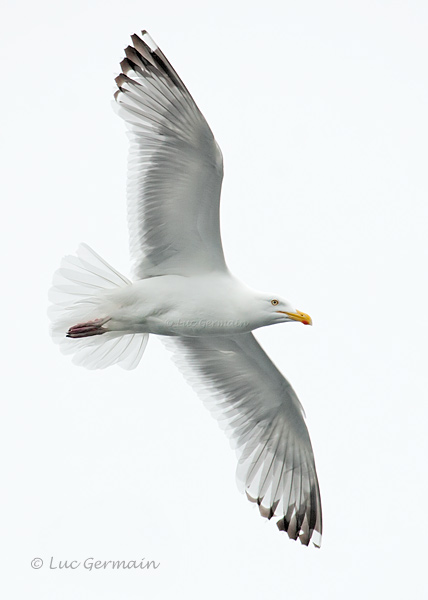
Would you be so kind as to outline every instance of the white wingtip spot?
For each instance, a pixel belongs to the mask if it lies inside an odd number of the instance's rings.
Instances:
[[[316,548],[321,548],[322,536],[318,531],[313,531],[312,535],[311,540],[313,544]]]
[[[142,39],[153,51],[158,49],[158,46],[145,29],[141,32],[142,36]]]

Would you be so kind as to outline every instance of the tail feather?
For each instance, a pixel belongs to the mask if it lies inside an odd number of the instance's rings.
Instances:
[[[64,354],[73,354],[73,363],[91,369],[101,369],[116,364],[126,369],[133,369],[138,365],[148,341],[148,334],[125,334],[121,332],[108,330],[108,292],[132,283],[112,267],[86,244],[80,244],[75,256],[67,256],[63,258],[60,268],[55,272],[49,296],[51,303],[48,313],[51,320],[51,335]]]

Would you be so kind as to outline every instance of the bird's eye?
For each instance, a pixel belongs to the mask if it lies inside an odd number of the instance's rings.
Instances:
[[[276,299],[273,299],[272,301],[271,299],[271,303],[273,306],[277,306],[279,303],[280,302]]]

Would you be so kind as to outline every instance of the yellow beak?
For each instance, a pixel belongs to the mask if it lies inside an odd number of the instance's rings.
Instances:
[[[301,322],[306,325],[312,325],[312,320],[310,316],[298,310],[297,311],[296,313],[291,313],[283,311],[276,311],[279,313],[285,314],[291,318],[293,320]]]

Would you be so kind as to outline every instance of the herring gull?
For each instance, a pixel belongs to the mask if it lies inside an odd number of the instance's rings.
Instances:
[[[321,502],[313,452],[301,405],[293,389],[257,342],[251,331],[271,324],[294,321],[311,324],[311,318],[278,295],[257,292],[247,287],[231,274],[225,262],[220,235],[219,206],[223,172],[222,154],[207,123],[187,89],[163,53],[144,30],[141,36],[132,35],[132,45],[126,48],[115,96],[117,112],[126,122],[131,140],[128,181],[128,215],[134,282],[123,276],[86,245],[81,243],[75,256],[66,256],[55,274],[50,294],[51,333],[63,352],[73,354],[73,361],[90,369],[100,369],[116,364],[126,369],[136,368],[143,354],[150,334],[157,334],[173,350],[175,362],[225,428],[238,454],[237,481],[249,499],[258,504],[261,515],[269,519],[276,517],[279,530],[286,531],[291,539],[320,547],[322,528]]]

